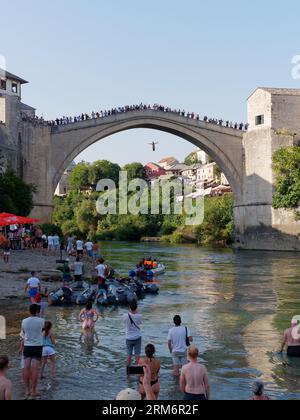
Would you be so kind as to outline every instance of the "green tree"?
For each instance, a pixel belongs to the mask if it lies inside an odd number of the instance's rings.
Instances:
[[[128,164],[124,166],[123,170],[126,171],[127,171],[128,179],[129,183],[131,180],[138,179],[142,179],[146,180],[146,171],[144,167],[141,163],[135,162],[134,163]]]
[[[233,197],[231,194],[227,194],[222,197],[212,198],[207,198],[205,201],[205,216],[203,224],[199,226],[197,230],[199,242],[205,245],[225,244],[231,241],[234,223],[233,220]]]
[[[85,236],[91,238],[95,233],[97,228],[97,224],[99,219],[96,208],[96,202],[91,199],[86,199],[79,203],[74,212],[75,214],[75,219],[76,225],[81,233]]]
[[[0,212],[5,212],[12,213],[16,214],[20,216],[28,216],[33,208],[33,195],[36,191],[36,187],[30,184],[26,184],[22,179],[18,177],[12,169],[8,169],[4,174],[0,175]]]
[[[117,186],[119,183],[119,173],[121,170],[120,166],[117,164],[110,162],[106,160],[101,160],[103,161],[97,161],[92,164],[89,168],[89,175],[88,179],[89,181],[89,185],[94,187],[95,188],[98,182],[103,179],[109,179],[114,181]]]
[[[85,162],[81,162],[74,167],[70,175],[69,180],[69,184],[72,190],[77,191],[82,191],[86,189],[90,186],[89,178],[90,170],[90,164]]]
[[[200,163],[202,162],[199,162],[198,157],[196,152],[192,152],[192,153],[188,155],[185,159],[184,163],[186,164],[184,165],[191,166],[195,164]]]
[[[273,156],[273,167],[276,177],[276,188],[273,200],[273,206],[275,209],[284,208],[298,208],[300,205],[300,147],[289,147],[287,148],[282,148],[276,151]]]

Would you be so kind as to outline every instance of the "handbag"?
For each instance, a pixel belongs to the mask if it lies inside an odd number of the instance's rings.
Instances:
[[[186,326],[186,343],[187,347],[190,347],[191,344],[188,336],[188,329]]]

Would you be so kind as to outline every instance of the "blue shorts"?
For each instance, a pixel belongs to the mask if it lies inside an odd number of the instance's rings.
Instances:
[[[38,293],[38,289],[32,288],[30,289],[29,290],[29,297],[31,298],[35,298]]]
[[[91,251],[87,251],[87,253],[88,257],[92,258],[93,256],[93,252]]]
[[[128,356],[139,355],[141,355],[142,345],[142,338],[140,338],[136,340],[126,340],[126,341]]]

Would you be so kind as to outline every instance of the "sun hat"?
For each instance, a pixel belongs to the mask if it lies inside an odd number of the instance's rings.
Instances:
[[[131,389],[128,389],[121,391],[118,395],[116,399],[118,401],[123,401],[121,400],[128,401],[137,401],[142,400],[142,398],[139,392],[135,390]]]

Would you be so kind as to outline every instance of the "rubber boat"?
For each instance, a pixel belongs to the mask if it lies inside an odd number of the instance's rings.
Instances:
[[[152,278],[165,273],[166,269],[165,265],[160,263],[157,268],[150,270],[147,271],[146,279],[147,278]],[[132,278],[138,277],[138,271],[136,268],[135,270],[131,270],[128,275]]]
[[[156,269],[149,270],[147,274],[148,277],[154,277],[165,273],[166,269],[165,265],[160,263]]]
[[[84,305],[91,301],[95,300],[95,292],[93,288],[87,283],[83,283],[81,287],[76,284],[73,284],[67,287],[62,287],[50,293],[50,298],[51,304],[55,306],[65,304],[71,304]]]
[[[101,289],[97,292],[97,304],[104,306],[110,305],[114,305],[118,304],[121,305],[130,304],[133,302],[137,302],[140,295],[138,291],[138,287],[133,283],[126,284],[119,280],[111,280],[106,283],[108,288],[108,291]]]
[[[151,294],[155,295],[158,294],[160,289],[159,288],[157,284],[149,282],[150,283],[145,283],[144,286],[146,295],[147,294]]]

